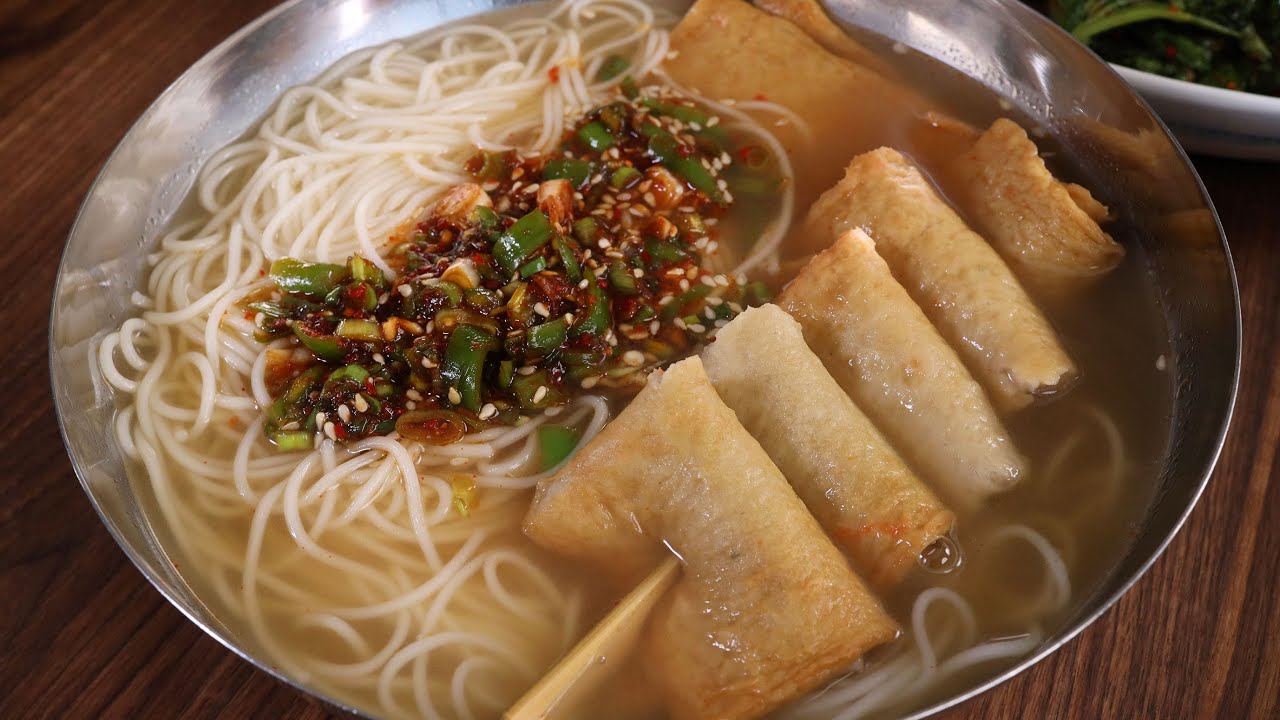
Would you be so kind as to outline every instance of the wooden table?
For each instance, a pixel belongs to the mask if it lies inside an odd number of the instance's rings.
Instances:
[[[0,330],[0,346],[16,350],[0,380],[11,411],[0,424],[0,702],[0,718],[41,717],[98,718],[325,717],[323,707],[242,661],[189,623],[144,580],[101,526],[74,476],[56,428],[44,351],[51,289],[62,247],[79,204],[111,149],[153,98],[204,52],[272,5],[273,0],[219,3],[178,0],[12,0],[0,7],[0,266],[9,278]],[[1027,673],[955,711],[950,717],[1151,718],[1271,718],[1280,713],[1280,486],[1276,448],[1280,430],[1280,166],[1200,158],[1196,163],[1218,206],[1235,255],[1243,301],[1245,353],[1241,394],[1232,431],[1214,479],[1184,530],[1149,574],[1107,614],[1067,646]]]

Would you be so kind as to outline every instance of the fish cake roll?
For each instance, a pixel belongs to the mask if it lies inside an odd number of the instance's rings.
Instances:
[[[881,148],[856,157],[849,165],[844,179],[815,202],[806,219],[806,230],[814,237],[833,239],[848,228],[861,228],[874,239],[876,250],[885,260],[893,274],[966,363],[1000,410],[1009,411],[1024,407],[1040,397],[1053,395],[1071,385],[1078,373],[1044,314],[1036,307],[1000,256],[949,207],[910,160],[891,148]]]
[[[640,651],[647,670],[661,688],[673,718],[756,718],[830,679],[871,648],[894,638],[898,628],[835,548],[763,450],[719,398],[696,356],[655,374],[633,401],[552,478],[539,484],[525,523],[526,534],[543,546],[607,572],[636,549],[653,561],[665,542],[684,562],[684,573],[652,614]]]
[[[818,521],[848,555],[857,571],[879,594],[891,589],[917,562],[921,551],[950,530],[955,517],[914,473],[840,387],[806,344],[799,324],[778,306],[772,304],[748,310],[721,329],[702,355],[706,371],[721,398],[735,413],[739,421],[760,443]]]
[[[971,130],[972,137],[934,173],[946,193],[1004,259],[1021,281],[1034,291],[1058,294],[1070,284],[1078,285],[1115,268],[1124,259],[1124,248],[1099,226],[1108,216],[1108,210],[1083,186],[1059,181],[1049,172],[1034,143],[1017,123],[999,118],[981,136]],[[947,121],[935,120],[929,132],[956,133]]]
[[[782,292],[776,302],[800,323],[806,341],[839,384],[931,486],[954,507],[972,509],[988,496],[1008,489],[1019,479],[1024,463],[984,393],[954,352],[891,273],[869,237],[859,229],[844,232],[831,247],[816,256]]]

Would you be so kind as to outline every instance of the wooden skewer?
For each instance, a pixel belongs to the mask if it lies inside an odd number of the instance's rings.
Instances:
[[[566,708],[584,699],[606,679],[633,650],[645,621],[657,602],[679,576],[680,561],[673,556],[666,559],[633,590],[532,688],[503,715],[504,720],[545,720],[558,708]]]

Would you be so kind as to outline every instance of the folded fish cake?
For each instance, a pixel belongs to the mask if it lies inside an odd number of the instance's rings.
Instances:
[[[818,686],[873,647],[894,638],[898,628],[825,535],[766,454],[717,395],[696,356],[658,373],[627,407],[552,478],[540,483],[525,522],[526,534],[544,547],[607,572],[617,568],[643,573],[642,562],[655,562],[666,543],[686,564],[683,575],[652,616],[640,649],[647,669],[661,687],[673,718],[755,718]]]
[[[702,356],[706,371],[720,396],[773,460],[817,520],[850,557],[857,572],[880,594],[891,589],[916,563],[923,550],[950,530],[955,517],[916,475],[832,377],[805,342],[800,325],[778,306],[772,304],[747,310],[722,329]]]
[[[1077,371],[1042,312],[1034,304],[1000,256],[947,205],[913,163],[896,150],[882,148],[854,157],[843,179],[814,203],[805,221],[808,233],[815,239],[831,240],[852,227],[866,231],[896,278],[969,367],[999,409],[1007,411],[1026,407],[1038,397],[1056,394],[1074,381]]]
[[[1011,488],[1022,472],[1024,462],[982,390],[957,356],[890,272],[871,239],[859,229],[844,232],[830,248],[818,254],[780,294],[776,303],[800,322],[806,341],[833,377],[921,475],[953,507],[971,509],[992,494]]]

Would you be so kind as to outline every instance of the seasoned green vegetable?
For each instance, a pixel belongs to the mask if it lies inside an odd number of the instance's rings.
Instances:
[[[1275,95],[1280,93],[1280,67],[1274,55],[1280,47],[1280,4],[1271,0],[1176,0],[1172,3],[1131,0],[1058,0],[1050,4],[1052,18],[1109,61],[1165,76],[1221,87]]]

